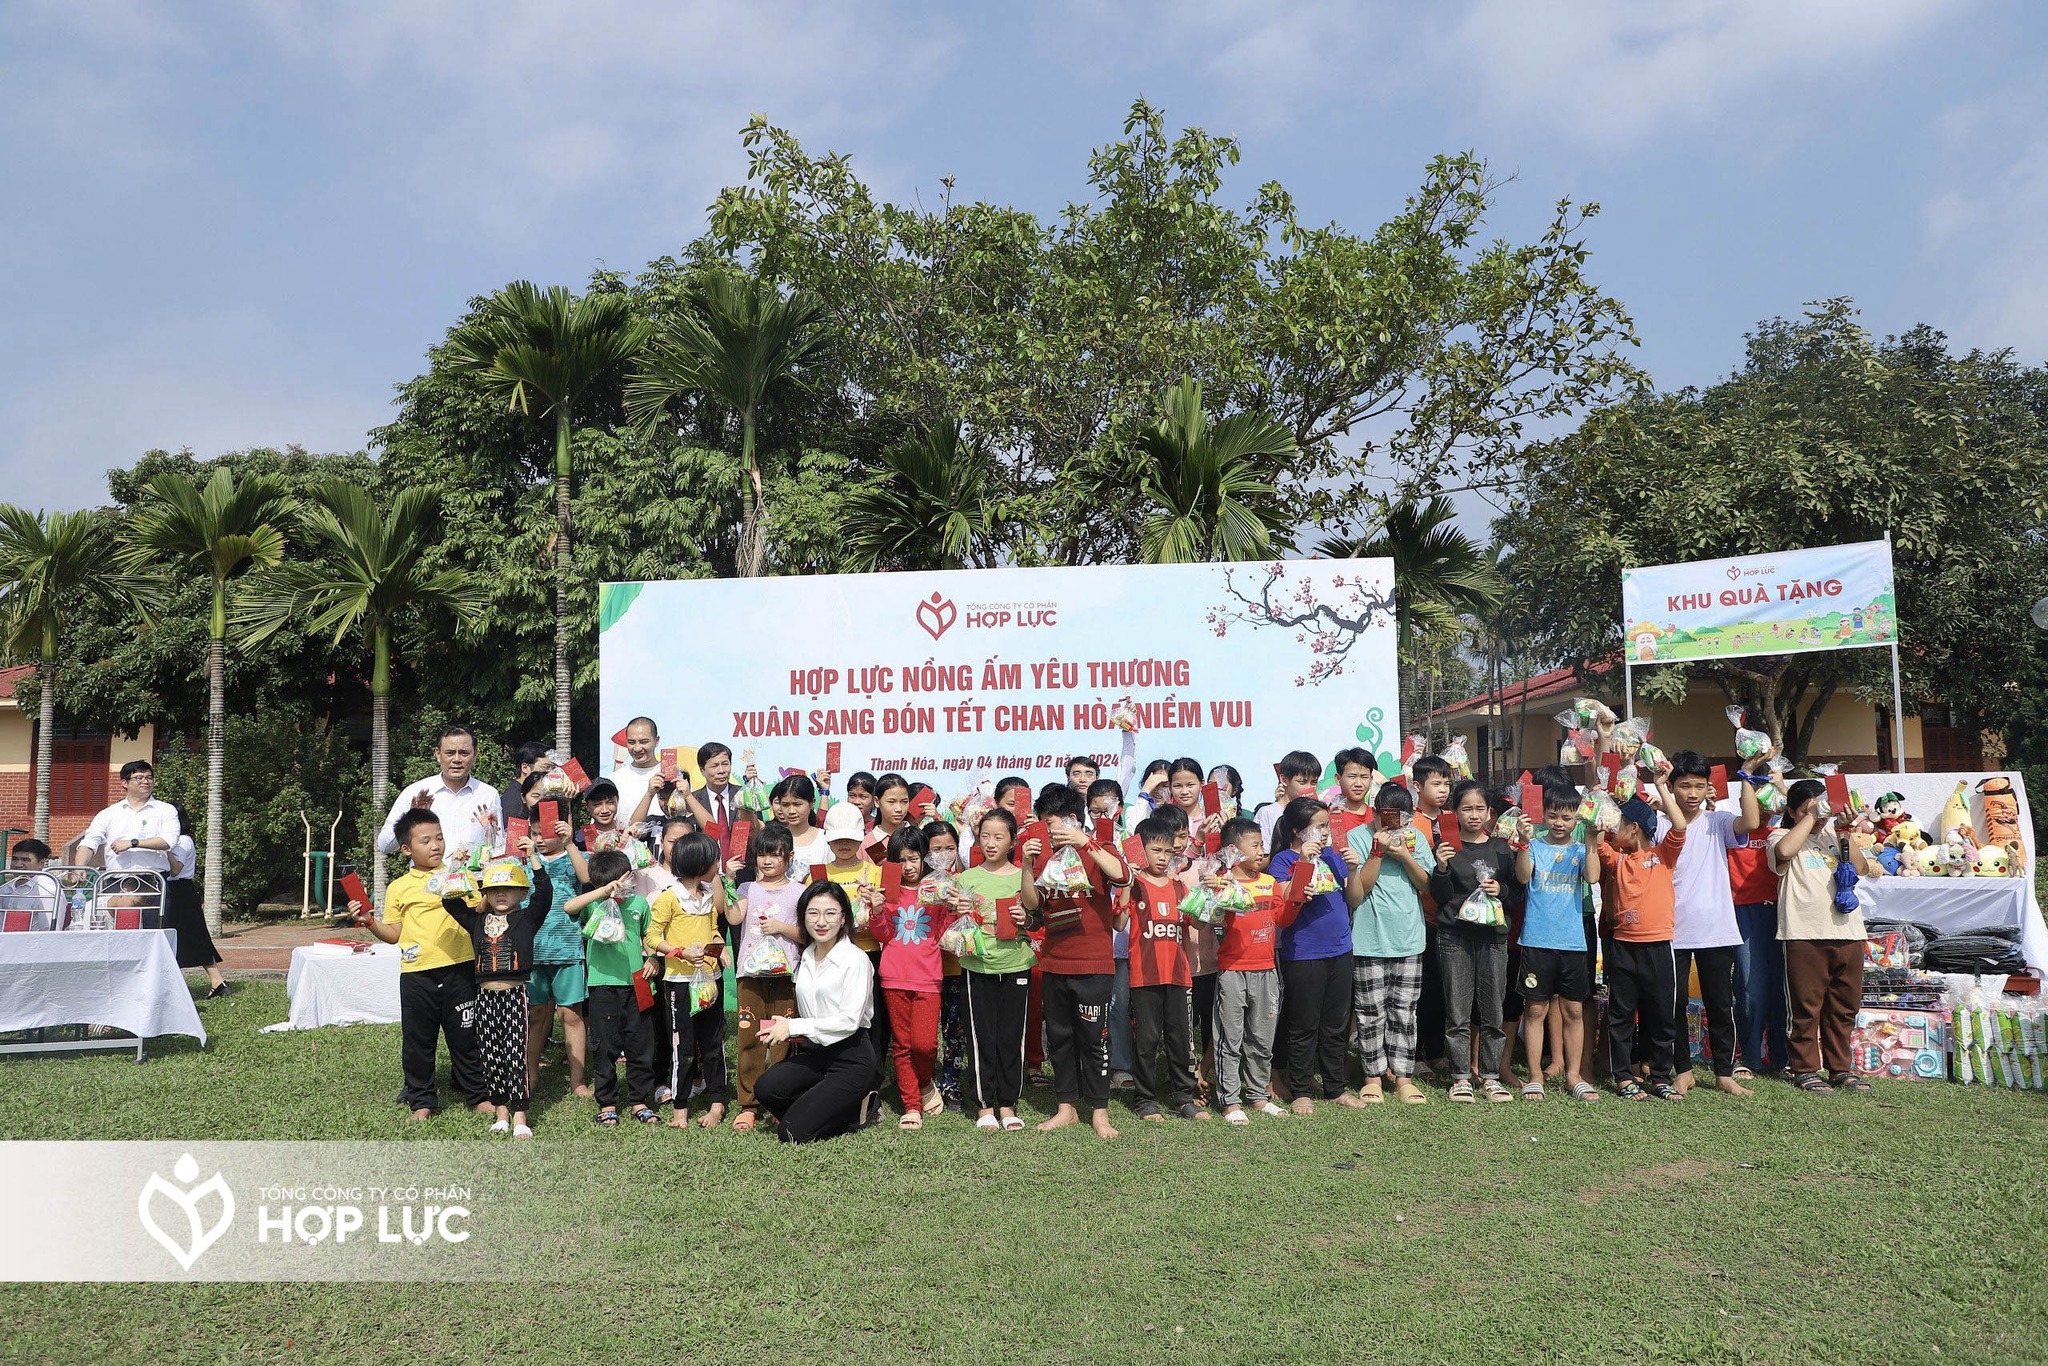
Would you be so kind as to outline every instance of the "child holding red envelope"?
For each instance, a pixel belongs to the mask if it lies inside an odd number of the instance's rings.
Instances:
[[[1374,823],[1353,828],[1348,836],[1346,900],[1352,907],[1353,988],[1356,1042],[1365,1078],[1359,1097],[1371,1104],[1383,1100],[1384,1077],[1392,1076],[1397,1097],[1407,1104],[1423,1103],[1424,1097],[1413,1081],[1417,1052],[1417,1007],[1423,982],[1426,913],[1422,902],[1436,861],[1429,842],[1410,826],[1415,801],[1407,788],[1388,782],[1373,798]]]
[[[924,905],[918,890],[924,875],[924,838],[916,828],[903,828],[891,837],[881,869],[881,880],[868,923],[881,948],[877,980],[890,1021],[891,1063],[903,1112],[898,1125],[904,1130],[920,1130],[925,1116],[940,1113],[944,1107],[934,1082],[937,1058],[943,965],[938,941],[958,914],[951,905]]]
[[[588,859],[593,888],[570,900],[564,911],[583,922],[589,983],[590,1063],[598,1109],[595,1122],[614,1127],[619,1123],[617,1059],[625,1054],[631,1116],[640,1123],[657,1123],[653,1104],[658,1083],[655,1075],[652,1013],[648,1008],[653,999],[644,944],[650,916],[648,900],[633,891],[634,872],[625,853],[605,849]]]
[[[966,1038],[960,1078],[962,1105],[976,1108],[978,1129],[1016,1131],[1026,1127],[1016,1112],[1024,1081],[1031,971],[1038,957],[1022,930],[1028,919],[1020,906],[1022,871],[1011,861],[1017,824],[1011,812],[998,807],[984,813],[975,829],[981,862],[956,875],[961,895],[955,906],[964,910],[970,897],[978,897],[992,909],[977,939],[978,952],[962,952]],[[933,856],[939,821],[927,828],[927,859]]]
[[[1329,812],[1321,800],[1307,795],[1288,801],[1272,829],[1276,850],[1268,868],[1285,896],[1300,907],[1292,924],[1282,931],[1278,956],[1282,987],[1282,1021],[1295,1115],[1312,1115],[1315,1095],[1352,1109],[1365,1104],[1347,1088],[1346,1055],[1352,1017],[1353,972],[1350,916],[1342,888],[1349,869],[1329,844]]]
[[[759,1121],[755,1085],[769,1066],[782,1060],[787,1045],[766,1043],[760,1032],[765,1020],[794,1013],[795,999],[793,977],[803,934],[797,918],[797,903],[806,884],[789,876],[795,845],[787,825],[777,821],[754,832],[748,849],[755,876],[737,888],[738,897],[726,908],[727,923],[741,927],[735,967],[738,1014],[737,1024],[734,1131],[750,1131]]]
[[[1437,949],[1445,1023],[1445,1057],[1453,1078],[1449,1099],[1468,1103],[1474,1101],[1472,1037],[1476,1018],[1479,1039],[1478,1070],[1489,1101],[1504,1102],[1515,1099],[1500,1079],[1506,1037],[1504,1023],[1509,927],[1504,898],[1519,891],[1516,851],[1492,833],[1493,813],[1483,784],[1468,778],[1451,787],[1449,809],[1457,823],[1457,843],[1439,843],[1437,865],[1430,875],[1430,895],[1436,906]]]
[[[1079,1106],[1087,1104],[1093,1130],[1102,1138],[1116,1138],[1107,1110],[1109,1088],[1108,1011],[1114,985],[1113,931],[1117,918],[1115,891],[1129,885],[1132,873],[1120,851],[1096,841],[1081,795],[1063,784],[1041,793],[1039,804],[1048,828],[1047,841],[1055,852],[1072,849],[1077,854],[1086,882],[1043,894],[1030,876],[1020,882],[1020,903],[1027,912],[1040,912],[1046,929],[1041,957],[1047,1051],[1053,1064],[1057,1111],[1037,1128],[1051,1131],[1080,1122]],[[1023,850],[1027,866],[1037,854],[1032,841]]]
[[[654,898],[645,946],[663,957],[663,993],[665,997],[670,1059],[666,1085],[672,1100],[671,1127],[686,1128],[693,1081],[702,1080],[707,1109],[697,1122],[701,1128],[715,1128],[724,1122],[727,1083],[722,982],[724,944],[719,927],[729,907],[719,869],[719,844],[706,834],[692,832],[679,837],[670,848],[668,868],[675,881]]]

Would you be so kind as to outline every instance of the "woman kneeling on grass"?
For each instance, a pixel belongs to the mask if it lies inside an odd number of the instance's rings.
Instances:
[[[868,1031],[872,1018],[874,969],[866,954],[855,948],[847,936],[852,917],[850,901],[843,887],[827,882],[808,885],[798,903],[798,915],[806,943],[795,974],[796,1016],[776,1016],[765,1022],[761,1033],[771,1046],[791,1042],[789,1055],[763,1073],[754,1090],[759,1102],[780,1120],[779,1135],[783,1142],[801,1143],[825,1140],[867,1125],[879,1114],[879,1100],[873,1086],[877,1064]]]

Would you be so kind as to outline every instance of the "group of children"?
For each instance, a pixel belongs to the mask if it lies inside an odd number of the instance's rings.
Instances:
[[[1684,1023],[1690,981],[1697,972],[1716,1087],[1735,1096],[1764,1061],[1808,1091],[1868,1088],[1851,1070],[1847,1039],[1861,992],[1863,925],[1835,870],[1856,860],[1818,782],[1791,783],[1775,830],[1754,795],[1770,773],[1741,774],[1737,801],[1712,803],[1706,759],[1685,750],[1642,770],[1625,801],[1596,800],[1553,766],[1516,792],[1496,792],[1433,755],[1386,776],[1366,750],[1282,758],[1274,798],[1248,813],[1237,772],[1184,759],[1152,764],[1130,792],[1083,756],[1038,792],[1019,776],[941,812],[936,794],[896,774],[852,774],[839,801],[823,801],[813,775],[789,771],[764,794],[750,759],[736,782],[731,750],[715,742],[697,752],[703,785],[645,776],[630,819],[610,779],[587,786],[577,828],[526,779],[530,822],[487,859],[452,858],[431,810],[408,811],[395,830],[411,868],[391,884],[380,914],[351,906],[380,939],[401,945],[404,1102],[420,1118],[436,1109],[435,1048],[445,1038],[455,1088],[498,1129],[524,1138],[543,1046],[560,1020],[574,1092],[595,1099],[597,1123],[667,1123],[748,1130],[765,1121],[756,1083],[784,1055],[806,932],[797,908],[808,883],[837,883],[853,911],[853,944],[874,963],[872,1090],[898,1097],[905,1130],[956,1107],[984,1130],[1020,1130],[1023,1088],[1049,1070],[1056,1108],[1040,1130],[1084,1123],[1111,1138],[1110,1093],[1127,1088],[1140,1121],[1313,1114],[1318,1099],[1349,1108],[1427,1101],[1417,1079],[1440,1074],[1452,1101],[1547,1099],[1552,1078],[1573,1098],[1682,1099],[1694,1076]],[[1776,885],[1777,933],[1767,945],[1744,938],[1734,888],[1756,888],[1759,856]],[[1775,1019],[1747,979],[1779,974],[1787,1012]],[[1518,1016],[1527,1080],[1513,1072],[1508,1024]],[[733,830],[750,805],[759,823],[740,845]],[[738,1022],[728,1057],[728,970]],[[1598,978],[1607,988],[1604,1013],[1589,1010]]]

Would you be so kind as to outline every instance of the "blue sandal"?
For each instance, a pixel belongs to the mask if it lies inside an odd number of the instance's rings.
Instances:
[[[615,1110],[600,1111],[593,1115],[593,1122],[603,1127],[616,1127],[619,1123],[619,1116]]]
[[[658,1122],[658,1114],[652,1109],[644,1105],[634,1107],[631,1113],[632,1118],[636,1121],[645,1124],[653,1124]]]

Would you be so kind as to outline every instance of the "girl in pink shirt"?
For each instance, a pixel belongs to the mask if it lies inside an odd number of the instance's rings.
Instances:
[[[944,1102],[933,1080],[936,1068],[943,967],[938,939],[957,916],[951,906],[920,905],[919,886],[924,874],[925,839],[918,828],[907,825],[890,837],[885,858],[902,866],[901,890],[891,904],[877,887],[868,889],[871,905],[868,929],[881,946],[879,984],[891,1027],[892,1047],[903,1113],[899,1126],[907,1131],[921,1128],[923,1115],[941,1112]]]

